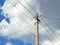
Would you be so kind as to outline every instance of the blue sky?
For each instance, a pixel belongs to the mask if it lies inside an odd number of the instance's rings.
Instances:
[[[38,11],[39,15],[41,14],[41,17],[38,18],[42,21],[41,22],[39,25],[39,44],[44,45],[59,45],[60,43],[59,44],[60,40],[60,37],[59,39],[60,36],[59,37],[60,34],[60,0],[32,0],[34,1],[30,0],[0,0],[0,45],[35,45],[35,27],[34,22],[35,24],[35,19],[31,19],[36,15],[36,11]]]
[[[6,19],[7,22],[10,23],[10,19],[9,18],[4,16],[2,12],[2,9],[0,9],[0,21],[1,23],[3,19]],[[0,0],[0,4],[1,8],[4,4],[5,0],[1,0],[3,1]],[[6,13],[6,15],[7,15],[7,14]]]

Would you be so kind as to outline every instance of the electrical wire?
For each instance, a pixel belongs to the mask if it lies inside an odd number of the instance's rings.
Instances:
[[[17,9],[25,15],[26,15],[26,14],[22,12],[19,8],[16,7]],[[8,2],[13,5],[10,1]],[[28,18],[31,16],[27,17]],[[25,16],[25,18],[26,18],[26,17]],[[27,20],[28,20],[28,19],[27,18]]]
[[[41,15],[45,18],[46,18],[54,20],[60,20],[60,19],[54,18],[49,17]],[[33,6],[30,6],[32,5],[25,0],[26,3],[33,9],[34,9],[35,12],[36,10],[37,9],[33,8]],[[26,7],[20,2],[19,0],[20,4],[22,4],[23,7]],[[26,9],[31,13],[27,8],[24,9]]]
[[[15,8],[17,9],[22,13],[25,15],[27,14],[23,13],[23,11],[16,7]],[[11,1],[8,0],[10,4],[14,6],[11,2]],[[30,16],[28,17],[24,17],[26,18],[30,18]],[[32,19],[28,19],[26,20],[30,20]],[[32,22],[34,23],[33,20]]]
[[[57,38],[57,35],[60,36],[60,35],[58,35],[49,25],[45,23],[49,28],[51,31],[52,32],[54,33]],[[60,39],[60,38],[59,38],[59,39]]]
[[[28,28],[24,27],[23,29],[19,29],[19,30],[8,35],[11,36],[12,36],[25,30],[26,29]],[[31,33],[31,35],[35,36],[35,35],[28,31],[26,32]]]
[[[54,34],[50,31],[46,31],[49,33],[46,35],[49,35],[51,39],[55,39],[56,39],[54,35],[51,34]],[[45,26],[43,21],[41,24],[43,27],[46,26],[46,24]],[[46,30],[48,30],[47,28]],[[55,40],[55,41],[56,41],[57,40]]]
[[[54,33],[55,37],[59,39],[58,40],[60,40],[60,38],[58,38],[57,34],[58,35],[48,24],[47,24],[44,20],[44,24],[49,28],[52,33]]]
[[[17,1],[29,12],[33,17],[33,15],[22,3],[18,0]]]
[[[55,30],[51,28],[48,24],[47,25],[45,21],[45,24],[49,27],[50,27],[51,30],[59,36],[60,36],[59,34],[55,32]]]
[[[20,8],[15,7],[18,9]],[[9,2],[12,4],[10,1]],[[20,11],[21,11],[21,10],[20,9]],[[21,25],[20,24],[20,26],[21,26]],[[16,27],[17,27],[17,26],[16,25]]]
[[[56,18],[53,18],[41,15],[42,16],[45,18],[47,18],[53,20],[60,20],[60,19]],[[29,4],[26,0],[23,0],[35,11],[37,10],[32,6],[31,6],[30,2]],[[30,12],[30,11],[29,10],[29,12]]]
[[[37,10],[29,3],[25,0],[24,0],[35,12]]]
[[[41,15],[42,16],[45,18],[51,19],[54,20],[60,20],[60,19],[56,18],[49,17]],[[34,7],[30,5],[32,4],[30,4],[25,0],[24,1],[33,9],[34,9],[35,12],[37,10],[34,8],[32,8]]]
[[[56,18],[53,18],[41,15],[42,16],[45,18],[51,19],[54,20],[60,20],[60,19]],[[34,9],[35,12],[36,10],[37,9],[33,8],[33,5],[32,7],[30,3],[29,3],[25,0],[24,1],[33,9]]]
[[[53,20],[58,20],[59,22],[60,19],[56,18],[49,17],[41,15],[42,17]]]
[[[51,17],[42,16],[49,19],[58,20],[60,20],[60,19],[54,18],[49,18]],[[26,0],[25,1],[35,10]],[[52,31],[57,34],[59,33],[56,33],[53,29]],[[47,26],[48,26],[48,25],[47,24]],[[51,29],[51,28],[50,27],[50,29]],[[60,35],[59,34],[59,36],[60,36]]]
[[[23,13],[20,9],[19,11],[21,11]],[[11,2],[10,3],[12,4]],[[29,20],[29,19],[26,19]],[[26,17],[25,17],[26,18]],[[28,17],[27,17],[28,18]],[[26,22],[27,23],[27,22]]]
[[[15,6],[15,8],[19,10],[19,11],[25,15],[27,14],[23,13],[24,12]],[[8,0],[10,4],[14,6],[11,1]]]

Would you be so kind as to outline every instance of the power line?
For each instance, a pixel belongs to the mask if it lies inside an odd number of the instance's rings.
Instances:
[[[51,32],[55,34],[55,37],[59,39],[60,41],[60,38],[57,37],[58,34],[55,32],[44,20],[44,24],[49,28]],[[59,36],[60,36],[60,35],[59,34]]]
[[[10,3],[12,4],[11,1]],[[17,8],[17,7],[16,6],[16,8]]]
[[[15,7],[17,9],[25,15],[26,15],[26,14],[22,12],[19,8]],[[9,0],[10,4],[14,5],[10,2]],[[31,16],[27,17],[28,18]],[[26,19],[29,20],[31,19]],[[25,16],[25,18],[26,18],[26,17]]]
[[[20,9],[16,7],[17,9],[25,15],[27,15],[23,13]],[[10,1],[9,2],[13,5]],[[29,18],[28,16],[27,18]]]
[[[49,17],[41,15],[42,16],[45,18],[51,19],[54,20],[60,20],[60,19],[56,18]],[[26,3],[33,9],[35,10],[33,11],[36,11],[35,7],[34,9],[33,6],[30,5],[32,4],[30,4],[25,0]]]
[[[49,17],[41,15],[42,16],[45,18],[46,18],[54,20],[60,20],[60,19],[56,18]],[[35,12],[36,10],[37,9],[33,8],[33,5],[32,7],[30,3],[29,3],[25,0],[24,1],[33,9],[34,9]]]
[[[44,17],[50,19],[56,20],[60,20],[60,19],[54,18],[43,16]],[[53,30],[52,31],[54,32],[60,36],[60,35]],[[27,1],[26,2],[35,10]]]
[[[24,29],[28,29],[25,27],[24,28],[17,31],[13,33],[9,34],[9,36],[12,36],[18,33],[21,33],[19,32],[26,30]],[[35,35],[28,31],[28,33],[31,33],[31,35],[35,36]]]
[[[33,17],[33,15],[22,3],[18,0],[17,1],[29,12]]]
[[[18,9],[20,10],[18,11],[20,11],[25,15],[19,8],[15,7]],[[9,2],[13,5],[10,1]],[[28,20],[29,20],[29,19],[26,19]],[[28,18],[30,17],[27,17]],[[27,22],[26,21],[26,23],[27,23]],[[26,18],[26,17],[25,17],[25,18]]]
[[[25,0],[24,1],[33,9],[34,9],[35,12],[37,10],[29,3]]]
[[[49,34],[50,38],[53,39],[51,38],[55,39],[55,38],[54,34],[53,36],[51,31],[47,31],[48,34],[47,35]],[[44,22],[42,22],[41,24],[44,28],[44,24],[43,26]],[[48,30],[47,28],[46,30]],[[45,26],[46,26],[46,25],[45,24]],[[57,40],[55,40],[55,41],[56,41]]]
[[[53,20],[60,20],[60,19],[56,18],[49,17],[41,15],[42,17]]]
[[[27,14],[23,13],[23,11],[16,7],[15,8],[17,9],[25,15]],[[14,6],[11,2],[11,1],[8,0],[10,4]],[[32,14],[32,16],[33,16],[33,15]],[[29,17],[30,17],[30,16],[29,15]],[[27,18],[28,18],[28,17],[27,16]]]
[[[54,32],[60,36],[59,34],[54,31],[54,29],[53,29],[44,21],[47,26]]]
[[[45,18],[51,19],[54,20],[60,20],[60,19],[56,18],[49,17],[41,15],[42,16]],[[37,10],[32,6],[31,6],[30,2],[29,4],[26,0],[23,0],[33,9],[34,9],[35,12]],[[22,4],[21,1],[20,3]],[[30,10],[29,12],[31,13]],[[23,6],[24,6],[24,5],[23,4]],[[25,7],[25,9],[26,9],[26,8]]]
[[[25,15],[27,14],[23,13],[23,11],[16,7],[15,8],[17,9],[22,13]],[[14,6],[11,2],[11,1],[8,0],[10,4]],[[27,17],[27,16],[24,18],[29,18],[31,16]],[[30,20],[32,19],[28,19],[26,20]]]

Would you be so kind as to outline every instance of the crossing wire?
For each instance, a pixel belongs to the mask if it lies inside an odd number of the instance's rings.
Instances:
[[[17,1],[29,12],[33,17],[33,15],[22,3],[18,0]]]
[[[25,26],[23,29],[19,29],[19,30],[8,35],[11,36],[12,36],[23,31],[25,31],[25,29],[27,29]],[[36,36],[31,32],[28,31],[30,30],[27,30],[28,33],[31,33],[32,36]]]
[[[29,3],[25,0],[24,0],[35,12],[37,10]],[[60,19],[56,18],[46,17],[48,16],[40,15],[43,16],[45,18],[51,19],[54,20],[60,20]]]
[[[47,30],[49,29],[46,29],[48,34],[46,35],[49,35],[51,39],[53,39],[57,42],[55,39],[56,39],[54,35],[51,34],[54,34],[50,31]],[[43,21],[41,24],[44,28],[46,25],[45,23],[45,26]]]
[[[12,3],[12,2],[8,0],[10,4],[11,4],[16,7],[16,8],[24,14],[26,15],[27,14],[23,13],[23,11],[18,8],[14,5]],[[28,10],[25,6],[21,3],[22,6],[27,10]],[[32,14],[32,16],[33,16],[33,15]]]
[[[22,11],[18,8],[16,6],[16,10],[17,9],[25,15],[27,14],[23,13],[23,11]],[[9,0],[8,0],[10,4],[12,4],[14,6]],[[28,18],[31,16],[27,17]],[[25,16],[25,18],[26,18],[26,17]]]
[[[55,37],[59,39],[57,40],[60,40],[60,38],[57,37],[59,36],[60,36],[60,35],[59,35],[48,25],[44,20],[44,24],[49,28],[52,33],[54,33],[53,37],[55,34]],[[58,35],[58,36],[57,36],[57,35]]]
[[[41,14],[42,17],[53,20],[58,20],[59,22],[60,19],[56,18],[49,17],[42,15]]]
[[[51,17],[42,16],[49,19],[58,20],[60,20],[60,19],[54,18],[49,18]],[[51,30],[52,31],[59,36],[60,36],[58,33],[57,33],[47,25]],[[25,1],[35,10],[26,0]],[[57,36],[56,35],[56,37],[57,37]]]
[[[47,24],[45,24],[49,27],[50,27],[50,29],[58,35],[59,36],[60,36],[57,32],[56,33],[54,29],[53,29]],[[43,18],[44,18],[44,17],[43,16]],[[45,21],[45,23],[46,23],[46,22]]]
[[[12,4],[10,1],[9,2]],[[17,8],[17,7],[16,6],[16,8]],[[19,8],[18,7],[18,9],[19,9]],[[21,11],[21,10],[20,9],[20,11]],[[21,25],[20,24],[20,26],[21,26]],[[24,29],[25,29],[25,28],[24,27]]]
[[[25,15],[28,13],[24,14],[26,13],[23,13],[23,11],[16,7],[15,8],[17,9]],[[11,2],[11,1],[8,0],[10,4],[12,4],[14,6]],[[27,17],[28,18],[31,16]],[[32,14],[32,16],[33,16],[33,15]],[[30,18],[30,20],[31,20],[31,19]]]
[[[35,12],[37,10],[29,3],[25,0],[24,0]]]
[[[54,20],[60,20],[60,19],[56,18],[49,17],[42,15],[41,14],[42,17]],[[37,10],[29,3],[25,0],[24,0],[35,12]]]
[[[19,11],[20,11],[25,15],[20,9],[16,7]],[[9,2],[13,5],[10,1]],[[29,19],[26,19],[28,20],[29,20]],[[27,17],[28,18],[30,17]],[[27,22],[26,21],[26,23],[27,23]],[[26,18],[26,17],[25,17],[25,18]]]

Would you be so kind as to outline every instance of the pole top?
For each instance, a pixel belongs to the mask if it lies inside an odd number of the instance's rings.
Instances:
[[[38,14],[38,11],[35,17],[34,18],[38,21],[38,25],[40,21]],[[35,25],[37,22],[34,23],[34,24]]]

